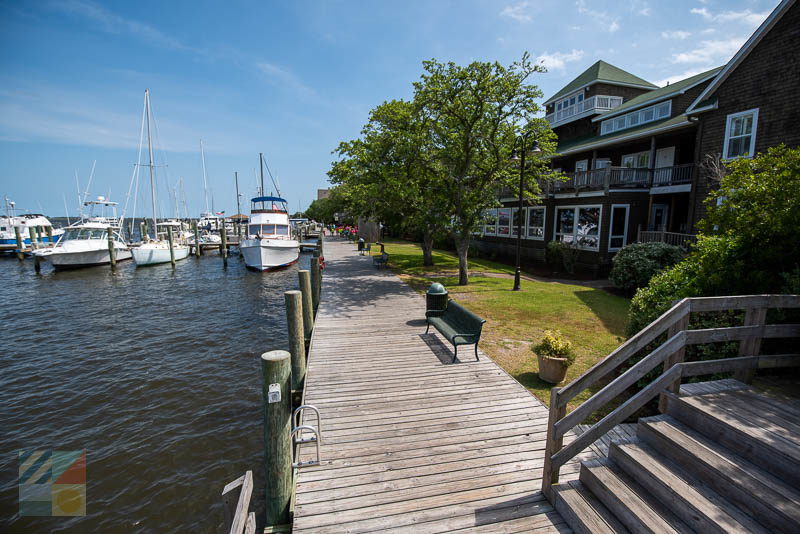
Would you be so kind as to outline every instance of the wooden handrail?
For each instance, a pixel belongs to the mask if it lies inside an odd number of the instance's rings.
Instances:
[[[757,368],[800,365],[800,355],[756,356],[762,338],[789,338],[800,337],[800,324],[766,325],[764,321],[767,308],[800,308],[800,295],[754,295],[747,296],[686,298],[680,301],[652,323],[564,388],[552,388],[543,474],[542,492],[552,500],[551,485],[558,481],[560,467],[616,425],[631,416],[654,397],[666,391],[678,392],[682,377],[730,371],[749,372]],[[564,436],[578,424],[622,393],[663,362],[664,369],[659,377],[588,429],[567,446],[562,448]],[[566,406],[571,399],[617,368],[665,332],[670,336],[667,340],[567,415]],[[684,349],[690,345],[721,342],[740,341],[740,357],[697,362],[683,362]],[[691,312],[729,311],[747,310],[744,326],[688,330],[689,319]]]

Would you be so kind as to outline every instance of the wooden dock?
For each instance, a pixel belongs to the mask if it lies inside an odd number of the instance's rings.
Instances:
[[[322,465],[300,468],[296,481],[293,532],[369,532],[373,531],[454,532],[571,532],[540,491],[548,409],[481,351],[478,363],[467,346],[452,365],[452,346],[436,333],[425,335],[425,299],[388,270],[375,270],[369,257],[359,256],[353,243],[329,239],[325,245],[326,261],[322,297],[309,355],[303,403],[317,406],[322,415]],[[578,474],[578,460],[594,453],[589,451],[562,469],[562,481]],[[315,458],[312,444],[300,445],[301,461]],[[309,410],[307,422],[316,425],[315,416]]]

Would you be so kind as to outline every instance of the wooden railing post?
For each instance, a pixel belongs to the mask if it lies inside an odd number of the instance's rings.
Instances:
[[[761,346],[762,337],[751,337],[740,342],[738,356],[755,356],[759,354]],[[765,324],[767,308],[748,308],[746,311],[743,326],[757,326]],[[754,377],[755,369],[741,369],[734,372],[735,379],[745,383],[750,383]]]
[[[555,438],[555,424],[566,415],[566,404],[560,406],[559,392],[561,388],[555,387],[551,389],[550,404],[543,471],[542,486],[542,492],[551,503],[553,502],[551,487],[553,483],[558,483],[560,467],[552,468],[552,456],[561,450],[563,446],[563,437]]]
[[[673,366],[678,363],[683,363],[685,356],[685,346],[682,347],[667,357],[663,366],[663,372],[666,373]],[[668,329],[667,339],[671,338],[679,332],[688,329],[690,314],[688,310],[685,315],[682,317]],[[679,378],[667,387],[665,390],[678,395],[681,383],[681,379]],[[659,400],[659,411],[666,414],[667,406],[667,397],[661,393]]]

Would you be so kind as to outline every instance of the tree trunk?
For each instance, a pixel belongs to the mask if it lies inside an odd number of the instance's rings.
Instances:
[[[433,266],[434,264],[432,253],[433,246],[434,242],[433,236],[429,232],[425,232],[423,236],[422,251],[423,249],[423,266]]]
[[[459,285],[468,285],[468,258],[469,236],[464,237],[462,236],[457,236],[455,238],[459,261]]]

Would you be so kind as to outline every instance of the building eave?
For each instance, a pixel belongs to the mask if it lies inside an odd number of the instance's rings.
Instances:
[[[744,60],[761,40],[783,16],[797,0],[783,0],[765,20],[720,72],[716,77],[704,90],[687,109],[687,113],[696,111],[695,106],[707,99],[721,86],[730,75]]]
[[[713,73],[680,90],[656,97],[642,102],[636,105],[622,110],[616,109],[612,110],[592,119],[592,122],[597,122],[640,109],[643,107],[661,102],[686,93],[689,90],[700,84],[712,79],[720,73]]]
[[[622,142],[634,140],[665,132],[684,128],[696,124],[687,118],[687,120],[666,126],[634,132],[626,136],[622,136],[604,140],[602,139],[562,151],[555,155],[554,159],[560,157],[583,152],[597,148],[614,145]]]

